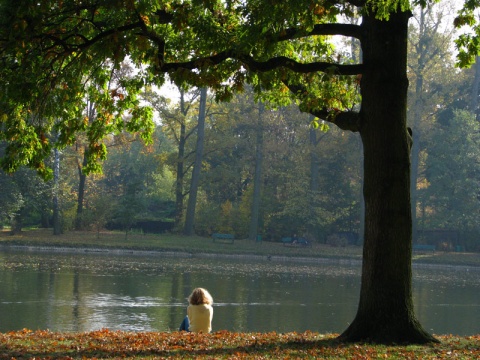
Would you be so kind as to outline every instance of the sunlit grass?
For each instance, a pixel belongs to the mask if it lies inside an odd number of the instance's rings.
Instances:
[[[0,334],[0,358],[17,359],[35,358],[48,359],[58,358],[67,359],[104,359],[111,358],[134,359],[156,359],[160,358],[181,359],[350,359],[478,359],[480,355],[480,340],[478,336],[459,337],[455,336],[439,336],[440,344],[396,346],[364,344],[343,344],[336,341],[336,334],[320,334],[315,332],[295,333],[238,333],[223,331],[210,334],[200,334],[173,332],[143,332],[137,333],[117,331],[101,330],[84,333],[57,333],[46,331],[25,330]]]

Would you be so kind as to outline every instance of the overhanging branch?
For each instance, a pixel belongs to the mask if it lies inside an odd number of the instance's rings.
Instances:
[[[362,73],[363,69],[363,65],[359,64],[349,65],[329,63],[330,62],[317,62],[301,63],[295,60],[283,56],[272,58],[266,61],[256,61],[252,56],[241,56],[237,59],[241,61],[251,69],[249,70],[263,72],[273,70],[281,67],[289,69],[297,73],[302,73],[323,72],[338,75],[356,75]]]
[[[361,121],[359,113],[354,111],[343,111],[332,109],[328,109],[324,108],[320,109],[309,110],[308,112],[316,117],[326,121],[334,124],[343,130],[347,130],[349,131],[356,132],[360,131],[360,127]],[[284,80],[283,82],[289,89],[292,93],[297,94],[301,94],[307,92],[306,86],[295,84],[290,84]]]
[[[321,119],[334,124],[340,128],[340,129],[355,132],[359,132],[360,130],[361,119],[359,113],[354,111],[329,111],[325,109],[320,110],[314,110],[309,113]]]
[[[295,60],[282,56],[269,59],[265,61],[257,61],[252,56],[244,54],[239,54],[231,50],[229,50],[210,56],[184,62],[172,63],[166,63],[159,67],[157,71],[164,72],[170,72],[181,69],[185,69],[189,70],[200,69],[206,66],[217,65],[226,60],[230,59],[239,61],[243,64],[250,70],[256,72],[264,72],[274,70],[280,68],[285,68],[297,73],[302,73],[323,72],[338,75],[355,75],[363,73],[363,65],[359,64],[350,65],[336,64],[325,62],[319,62],[301,63]]]

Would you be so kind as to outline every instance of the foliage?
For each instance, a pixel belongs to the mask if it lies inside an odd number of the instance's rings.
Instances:
[[[21,230],[22,224],[31,225],[37,222],[36,218],[40,216],[43,211],[49,212],[49,201],[52,190],[52,182],[44,182],[30,169],[23,167],[17,173],[8,175],[0,170],[0,183],[2,190],[0,197],[1,210],[0,211],[0,222],[16,222],[19,227],[17,230]]]
[[[261,231],[265,238],[277,241],[283,236],[304,232],[307,226],[313,228],[309,236],[322,242],[330,233],[338,231],[356,231],[358,226],[359,202],[361,182],[359,164],[361,153],[356,135],[333,128],[326,134],[317,134],[318,141],[315,146],[308,143],[309,132],[308,119],[292,107],[269,111],[264,129],[266,133],[265,144],[264,180]],[[220,208],[225,199],[230,199],[233,209],[231,231],[241,238],[247,236],[253,178],[252,143],[255,132],[251,100],[252,94],[247,88],[243,95],[234,97],[229,104],[212,104],[210,108],[207,149],[202,176],[202,190],[197,211],[197,234],[205,236],[219,231]],[[144,145],[133,137],[123,134],[108,139],[110,155],[104,165],[104,175],[88,176],[84,220],[86,225],[98,226],[98,212],[103,205],[115,206],[115,201],[109,199],[120,199],[123,195],[122,189],[129,183],[140,180],[144,190],[140,194],[146,210],[135,215],[141,219],[167,219],[173,217],[173,175],[164,160],[164,156],[172,151],[171,143],[158,126],[151,145]],[[446,102],[437,123],[434,117],[422,121],[422,131],[424,135],[423,168],[435,158],[439,159],[435,168],[457,166],[458,173],[468,168],[473,171],[475,157],[460,156],[467,145],[475,147],[474,143],[461,141],[462,146],[457,148],[459,157],[453,157],[453,151],[441,157],[437,152],[446,150],[438,143],[438,138],[450,137],[456,132],[462,132],[465,138],[474,138],[475,131],[469,126],[450,125],[452,113]],[[62,153],[62,201],[63,226],[65,230],[71,229],[77,186],[77,171],[73,148],[67,148]],[[466,224],[460,219],[466,216],[474,217],[476,205],[469,201],[456,202],[462,207],[455,211],[429,211],[423,228],[435,228],[442,224],[442,216],[449,214],[450,222],[464,232]],[[313,192],[308,190],[310,158],[311,151],[315,154],[318,168],[320,190]],[[1,195],[3,212],[16,204],[11,198],[16,192],[7,190]],[[432,187],[432,192],[447,199],[451,198],[450,186]],[[4,176],[2,188],[8,190],[16,176]],[[437,207],[422,189],[424,195],[419,199],[430,208]],[[437,83],[433,80],[431,93],[439,94]],[[113,210],[104,214],[110,222],[115,214]],[[426,174],[423,170],[420,184],[427,184]],[[36,208],[49,200],[37,198]],[[471,236],[471,249],[478,239]],[[315,209],[307,211],[312,201]],[[436,173],[429,170],[430,177]]]
[[[85,132],[89,142],[87,170],[100,171],[95,161],[106,158],[106,150],[102,140],[107,134],[116,133],[125,129],[134,132],[142,129],[146,140],[150,136],[153,126],[151,110],[140,104],[137,94],[144,83],[139,75],[129,78],[115,79],[115,72],[122,67],[119,58],[104,56],[117,46],[115,42],[106,42],[96,47],[97,57],[82,52],[77,46],[80,36],[91,37],[94,24],[82,21],[88,10],[71,4],[54,2],[45,2],[41,4],[1,1],[1,31],[2,89],[0,118],[2,126],[1,139],[9,141],[1,164],[3,169],[10,172],[16,170],[22,164],[36,169],[43,176],[48,178],[52,174],[43,160],[48,156],[53,145],[61,148],[73,144],[78,132]],[[84,113],[88,101],[95,103],[97,118],[89,122]],[[59,16],[54,22],[44,22],[47,10]],[[59,132],[58,139],[54,145],[48,134]],[[54,38],[65,34],[64,46],[60,45]],[[62,11],[73,12],[71,17]],[[113,89],[109,86],[113,83],[117,86]]]
[[[479,123],[471,112],[464,111],[455,111],[452,118],[446,119],[434,129],[426,163],[426,178],[428,182],[423,192],[426,211],[424,211],[424,221],[432,228],[478,229],[478,210],[479,202],[478,195],[479,181],[478,177],[480,160],[479,141]]]
[[[11,221],[23,205],[23,201],[21,193],[18,190],[13,179],[9,179],[4,172],[0,172],[0,187],[2,188],[2,192],[0,196],[0,200],[2,204],[0,208],[0,224],[4,225],[3,224]]]
[[[260,233],[273,241],[296,232],[304,232],[306,227],[310,227],[312,240],[323,238],[326,231],[352,230],[349,224],[358,218],[358,206],[360,194],[359,167],[356,163],[360,162],[357,137],[334,128],[326,135],[320,135],[309,126],[309,118],[292,106],[265,111],[261,129],[257,129],[258,106],[253,103],[253,92],[246,86],[244,93],[233,97],[229,103],[212,106],[208,127],[202,186],[205,193],[206,206],[200,206],[199,215],[203,220],[196,225],[200,234],[206,234],[203,229],[208,227],[215,233],[215,221],[219,216],[215,209],[226,201],[231,201],[234,213],[233,231],[236,235],[247,236],[255,167],[255,139],[258,131],[263,131],[262,204],[260,211]],[[309,183],[315,175],[311,173],[312,158],[315,154],[314,166],[318,169],[317,181],[319,185],[316,191],[309,191]],[[315,144],[310,144],[311,132],[316,132],[318,139]],[[338,148],[346,150],[339,153]]]
[[[453,11],[454,4],[446,0],[440,4],[430,5],[425,8],[416,8],[413,13],[414,18],[409,28],[409,48],[408,75],[410,84],[408,114],[409,124],[412,130],[411,169],[412,167],[411,195],[414,226],[414,241],[416,241],[417,229],[422,225],[428,228],[437,228],[440,224],[433,225],[437,212],[428,211],[429,222],[420,222],[427,206],[425,197],[421,196],[428,183],[426,168],[429,159],[438,148],[438,134],[437,129],[444,120],[453,117],[454,108],[467,108],[470,102],[466,99],[470,96],[472,84],[470,71],[459,71],[455,66],[451,46],[454,28],[449,27],[445,20],[445,16]],[[444,24],[446,29],[439,30]],[[441,226],[453,227],[453,224]]]
[[[84,333],[59,333],[42,330],[34,331],[26,329],[0,334],[1,347],[1,358],[14,358],[18,359],[31,358],[41,359],[46,358],[81,359],[90,358],[103,359],[112,358],[135,359],[165,358],[178,359],[225,359],[229,358],[256,359],[307,358],[337,359],[341,358],[356,359],[412,359],[416,358],[429,359],[472,359],[480,356],[479,336],[458,337],[454,336],[440,336],[441,344],[425,346],[391,346],[356,344],[349,345],[338,343],[335,339],[335,334],[321,334],[313,332],[297,333],[237,333],[221,331],[210,334],[198,334],[181,332],[163,333],[146,332],[136,333],[109,330],[105,329]]]
[[[218,100],[230,99],[233,92],[242,90],[245,81],[252,83],[257,91],[279,104],[288,100],[286,85],[297,88],[309,83],[311,90],[299,97],[302,109],[325,108],[349,109],[356,100],[356,86],[348,76],[357,72],[345,66],[345,74],[336,74],[343,65],[330,67],[334,59],[334,51],[321,35],[330,35],[332,30],[324,29],[321,24],[334,20],[336,15],[350,12],[349,8],[332,4],[315,5],[308,0],[281,2],[273,8],[266,3],[255,1],[244,3],[215,1],[207,2],[136,2],[111,1],[107,2],[45,1],[41,3],[3,0],[0,5],[2,80],[2,136],[9,144],[2,166],[5,170],[13,171],[21,164],[33,167],[46,177],[50,174],[43,161],[53,145],[63,147],[73,143],[77,132],[85,131],[89,145],[87,170],[100,170],[93,165],[97,159],[103,159],[106,154],[102,139],[108,134],[126,130],[133,132],[141,130],[146,140],[153,131],[152,112],[139,101],[138,93],[151,84],[163,84],[166,72],[175,84],[184,90],[189,85],[208,87],[214,91]],[[130,77],[114,78],[126,58],[138,67],[138,71]],[[87,100],[95,104],[98,116],[93,122],[86,121],[83,113]],[[304,71],[299,60],[312,61],[321,72]],[[57,144],[52,144],[47,135],[54,130],[61,132]],[[280,90],[282,97],[263,90]]]
[[[480,50],[480,26],[478,18],[475,14],[476,9],[479,7],[478,1],[474,0],[464,0],[462,8],[458,12],[457,16],[454,21],[454,24],[457,29],[460,29],[461,33],[455,41],[458,52],[457,59],[457,65],[460,67],[467,67],[473,64]]]

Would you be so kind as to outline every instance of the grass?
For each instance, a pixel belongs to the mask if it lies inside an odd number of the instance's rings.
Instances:
[[[361,259],[361,247],[350,247],[338,248],[317,244],[312,247],[285,247],[282,243],[270,242],[258,242],[247,240],[235,240],[233,244],[213,242],[211,238],[195,236],[186,236],[171,234],[151,234],[145,235],[131,232],[126,239],[123,232],[102,232],[98,237],[96,232],[83,231],[79,232],[75,231],[53,237],[51,229],[34,229],[24,231],[20,234],[12,235],[6,230],[0,232],[0,245],[52,246],[106,249],[143,250],[156,251],[173,251],[191,253],[231,254],[250,255],[273,256],[318,257],[337,258],[352,258]]]
[[[334,247],[323,244],[315,244],[311,247],[285,247],[282,243],[270,242],[258,242],[247,240],[235,240],[233,244],[214,243],[211,238],[195,236],[188,237],[180,235],[168,234],[155,235],[151,234],[147,235],[132,233],[126,238],[124,233],[118,232],[102,232],[98,234],[94,232],[70,232],[56,236],[52,235],[51,229],[34,229],[25,231],[17,235],[12,235],[6,230],[0,231],[0,245],[8,246],[15,245],[19,246],[66,247],[93,249],[120,249],[131,250],[184,252],[192,254],[200,253],[219,254],[227,254],[316,258],[336,260],[349,260],[360,261],[362,257],[362,248],[358,246]],[[413,257],[414,263],[445,265],[480,266],[480,253],[466,253],[444,252],[437,251],[426,253],[414,252]]]
[[[25,330],[0,334],[0,359],[108,359],[112,358],[125,359],[157,359],[161,358],[178,359],[386,359],[476,359],[480,357],[480,336],[463,337],[449,336],[438,337],[441,342],[437,344],[396,346],[365,344],[344,344],[337,342],[335,334],[322,335],[314,332],[296,333],[236,333],[224,331],[208,334],[198,334],[174,332],[168,333],[148,332],[134,333],[104,330],[85,333],[57,333],[46,331],[34,331]]]

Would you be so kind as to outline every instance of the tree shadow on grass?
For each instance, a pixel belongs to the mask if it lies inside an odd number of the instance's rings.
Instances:
[[[326,340],[311,340],[297,341],[261,343],[221,348],[188,350],[179,349],[174,351],[170,351],[165,354],[151,354],[161,356],[171,356],[181,358],[215,358],[215,359],[236,357],[234,358],[264,358],[268,356],[272,358],[286,358],[290,357],[294,358],[298,356],[304,357],[310,355],[310,357],[317,357],[323,352],[326,354],[334,352],[333,348],[344,347],[341,343],[334,339]]]

